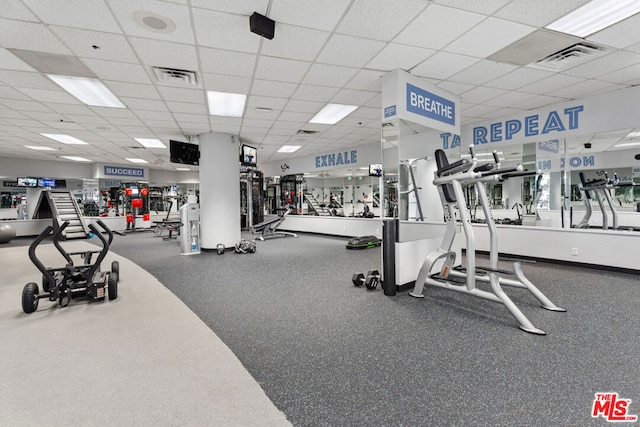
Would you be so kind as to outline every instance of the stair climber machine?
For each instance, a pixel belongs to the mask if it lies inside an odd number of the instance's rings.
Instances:
[[[510,259],[513,265],[513,272],[499,269],[498,264],[497,230],[491,214],[485,187],[485,183],[502,181],[510,178],[531,175],[536,172],[523,170],[521,164],[516,168],[502,169],[496,152],[494,152],[495,165],[490,163],[479,165],[471,145],[471,160],[465,158],[449,165],[445,152],[441,149],[435,152],[437,167],[433,183],[437,186],[445,214],[446,231],[440,248],[430,253],[423,263],[416,280],[414,288],[410,295],[417,298],[424,298],[423,291],[425,284],[456,291],[503,304],[516,319],[521,329],[532,334],[545,335],[544,331],[534,326],[502,289],[502,286],[510,286],[527,290],[537,298],[546,310],[563,312],[567,310],[554,304],[526,278],[522,270],[522,263],[532,261],[516,259]],[[486,224],[489,228],[490,246],[490,265],[486,267],[476,266],[474,234],[470,219],[470,214],[464,200],[463,185],[470,184],[476,187],[480,204],[487,219]],[[466,268],[456,265],[456,253],[451,250],[456,234],[457,225],[455,215],[457,209],[466,239]],[[490,285],[490,291],[479,289],[476,285],[476,281]],[[435,265],[440,265],[440,272],[433,273]],[[501,276],[514,274],[515,278],[505,278]]]
[[[102,221],[98,219],[97,223],[107,235],[107,240],[103,236],[99,229],[93,224],[89,224],[89,229],[102,242],[102,249],[94,251],[66,252],[60,243],[65,230],[69,226],[69,222],[64,222],[54,233],[52,239],[55,246],[66,261],[66,266],[58,268],[46,268],[36,254],[36,249],[53,230],[53,226],[47,226],[43,232],[33,241],[29,248],[29,258],[42,274],[42,295],[37,284],[33,282],[26,284],[22,293],[22,308],[25,313],[31,313],[37,310],[39,300],[45,298],[53,302],[58,301],[59,306],[66,307],[72,299],[81,298],[87,298],[91,301],[103,301],[108,294],[109,300],[116,300],[118,293],[119,271],[118,261],[111,262],[111,271],[101,271],[101,264],[108,252],[114,235]],[[80,264],[75,264],[73,257],[79,257],[84,261]],[[93,264],[92,261],[94,255],[98,255]]]

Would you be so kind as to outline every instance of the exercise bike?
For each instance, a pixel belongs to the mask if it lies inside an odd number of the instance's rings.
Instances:
[[[41,295],[38,285],[34,282],[26,283],[22,293],[22,308],[25,313],[31,313],[37,310],[40,299],[48,298],[52,302],[58,301],[59,306],[66,307],[72,299],[85,297],[92,301],[100,301],[105,299],[105,292],[110,300],[117,299],[119,276],[119,265],[117,261],[111,262],[111,271],[100,271],[102,262],[109,251],[109,247],[113,239],[113,232],[99,219],[97,223],[108,235],[107,241],[94,224],[89,224],[89,229],[102,242],[102,249],[93,251],[66,252],[60,244],[62,233],[69,224],[68,220],[54,233],[52,239],[54,245],[67,262],[64,267],[56,268],[47,268],[36,255],[36,250],[45,238],[51,234],[53,227],[48,225],[29,247],[29,258],[42,274],[42,285],[43,291]],[[73,256],[79,256],[84,262],[79,265],[74,264]],[[95,263],[91,262],[94,255],[98,254]]]

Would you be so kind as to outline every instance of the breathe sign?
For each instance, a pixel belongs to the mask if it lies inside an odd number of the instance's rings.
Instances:
[[[432,93],[411,84],[407,82],[406,87],[406,95],[407,111],[435,120],[451,125],[455,125],[455,103],[451,101]]]

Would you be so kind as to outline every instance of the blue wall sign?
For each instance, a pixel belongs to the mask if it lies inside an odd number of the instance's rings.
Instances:
[[[315,158],[315,167],[318,168],[334,166],[340,165],[353,164],[357,163],[357,150],[353,150],[349,152],[342,152],[323,155],[317,156]]]
[[[406,95],[407,111],[435,120],[451,125],[455,125],[455,103],[411,84],[407,82],[406,87]]]
[[[104,175],[115,176],[138,177],[136,178],[144,177],[144,169],[140,168],[135,168],[115,166],[111,166],[105,165],[104,168]]]
[[[384,117],[387,118],[396,115],[396,105],[392,105],[384,108]]]

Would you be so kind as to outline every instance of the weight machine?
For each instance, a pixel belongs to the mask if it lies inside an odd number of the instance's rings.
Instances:
[[[534,326],[502,289],[502,285],[526,289],[535,296],[546,310],[565,312],[566,310],[554,304],[526,278],[522,270],[522,262],[531,262],[512,258],[513,272],[504,270],[498,268],[497,230],[491,214],[485,187],[485,183],[502,181],[510,178],[536,174],[522,169],[522,165],[509,169],[501,169],[497,154],[494,150],[495,165],[490,163],[479,165],[471,145],[471,160],[465,159],[449,164],[445,153],[442,149],[435,152],[437,167],[433,183],[437,186],[445,214],[446,230],[440,248],[430,253],[423,263],[416,280],[414,288],[410,295],[417,298],[424,298],[423,291],[425,284],[456,291],[503,304],[518,321],[520,329],[533,334],[544,335],[544,331]],[[464,184],[475,185],[479,200],[485,215],[490,237],[490,265],[486,267],[476,266],[475,251],[475,239],[469,211],[465,202],[463,188]],[[466,239],[466,268],[455,265],[456,253],[451,250],[458,227],[455,214],[457,210]],[[479,289],[475,282],[489,283],[491,291]],[[441,265],[439,273],[431,273],[437,264]],[[508,279],[501,276],[514,274],[516,279]]]

